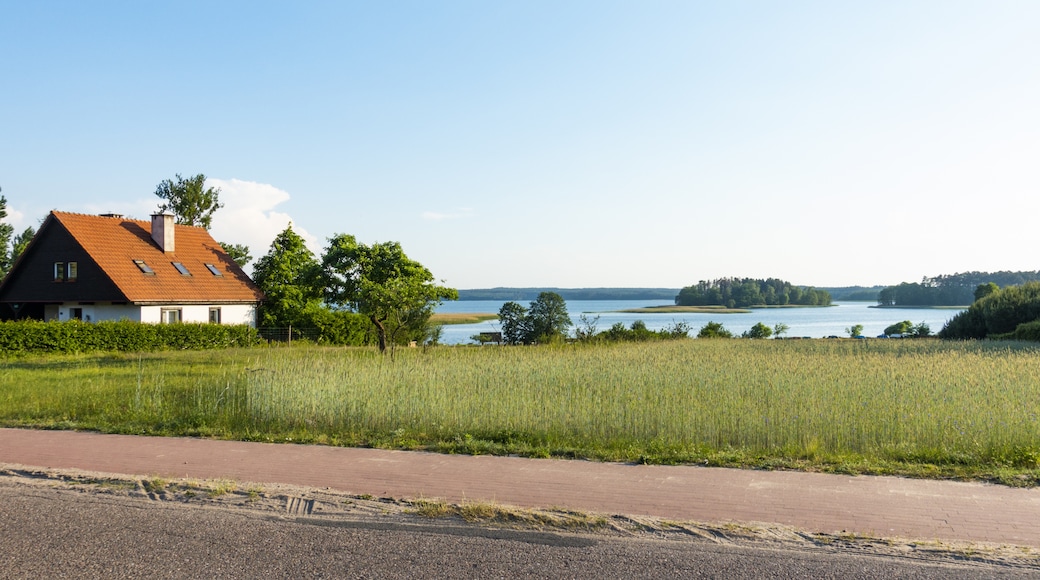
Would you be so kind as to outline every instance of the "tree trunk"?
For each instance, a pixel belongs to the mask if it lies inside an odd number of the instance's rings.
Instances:
[[[370,319],[377,328],[380,353],[385,353],[387,348],[387,338],[385,325],[384,325],[382,320],[378,319],[374,316],[370,316]]]

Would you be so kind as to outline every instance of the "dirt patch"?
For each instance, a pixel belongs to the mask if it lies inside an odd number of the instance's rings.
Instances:
[[[969,562],[1018,568],[1040,569],[1040,549],[1022,546],[870,537],[854,534],[820,534],[777,525],[746,523],[714,524],[673,521],[657,518],[598,514],[562,509],[529,509],[484,502],[454,504],[434,498],[395,498],[348,494],[332,490],[277,484],[258,484],[227,480],[206,480],[141,477],[66,469],[45,469],[0,463],[0,486],[59,489],[86,494],[103,494],[169,504],[182,504],[211,509],[245,510],[268,517],[322,525],[348,522],[406,526],[431,527],[449,520],[483,530],[519,530],[548,531],[580,538],[610,537],[668,541],[703,541],[722,544],[850,553],[939,562]]]

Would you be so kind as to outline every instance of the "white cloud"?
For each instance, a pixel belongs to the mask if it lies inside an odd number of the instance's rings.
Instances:
[[[213,237],[220,242],[247,245],[254,259],[265,255],[275,237],[293,220],[287,213],[274,211],[275,207],[289,200],[289,193],[272,185],[236,179],[225,180],[209,178],[206,183],[206,187],[216,187],[220,189],[220,200],[225,206],[214,214],[211,230]],[[321,251],[317,237],[302,229],[294,223],[293,230],[304,239],[309,249],[317,254]]]
[[[459,208],[452,212],[446,212],[426,211],[421,214],[422,218],[426,220],[436,221],[469,218],[473,215],[473,210],[470,208]]]
[[[20,233],[27,226],[23,223],[25,219],[25,214],[9,206],[6,207],[7,215],[2,221],[13,227],[16,234]]]

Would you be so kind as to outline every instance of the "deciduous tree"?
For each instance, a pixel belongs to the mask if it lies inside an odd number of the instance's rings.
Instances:
[[[568,330],[572,323],[567,310],[566,303],[560,294],[553,292],[541,292],[536,299],[531,303],[528,315],[531,321],[530,325],[534,340],[538,342],[549,342],[553,340],[560,339],[567,335]]]
[[[733,334],[720,323],[710,321],[698,331],[697,338],[707,338],[711,339],[718,338],[732,338]]]
[[[299,326],[305,315],[314,309],[321,306],[322,296],[321,267],[315,256],[306,246],[303,239],[293,231],[290,223],[273,241],[267,254],[258,260],[253,270],[253,279],[264,293],[265,299],[259,308],[260,326],[273,327]]]
[[[901,336],[910,334],[914,326],[912,322],[908,320],[905,320],[891,325],[885,328],[884,333],[889,336],[899,335]]]
[[[769,338],[772,334],[773,330],[762,322],[758,322],[750,329],[742,334],[742,338],[755,339],[764,339]]]
[[[156,188],[155,195],[164,201],[159,207],[160,212],[171,212],[175,217],[178,224],[193,226],[200,226],[208,230],[211,226],[212,217],[216,210],[224,206],[219,201],[220,188],[205,188],[206,175],[200,173],[186,179],[177,173],[174,180],[163,180]]]
[[[988,283],[981,284],[977,286],[974,292],[974,300],[977,301],[991,294],[999,289],[999,286],[993,282],[986,282]]]
[[[510,301],[503,304],[498,314],[503,340],[507,345],[526,344],[531,333],[529,323],[527,316],[527,309],[516,302]]]
[[[377,330],[380,352],[386,352],[392,332],[408,327],[424,326],[432,314],[432,306],[446,299],[457,299],[458,294],[455,289],[439,286],[428,269],[405,255],[399,243],[395,242],[367,245],[359,243],[353,235],[339,234],[330,240],[323,256],[323,266],[326,301],[331,305],[343,307],[367,316]]]
[[[237,263],[239,267],[245,267],[252,259],[250,252],[249,247],[245,245],[220,242],[220,244],[230,258]]]
[[[502,326],[503,340],[508,344],[532,344],[538,342],[550,342],[563,339],[572,323],[567,312],[565,300],[558,293],[546,291],[539,294],[536,300],[531,302],[529,310],[515,302],[507,302],[500,308],[499,319]]]

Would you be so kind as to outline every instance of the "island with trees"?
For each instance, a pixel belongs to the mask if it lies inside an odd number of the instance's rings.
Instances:
[[[681,289],[675,299],[675,304],[679,306],[723,306],[729,308],[742,308],[768,306],[830,306],[832,301],[830,294],[826,291],[808,287],[797,286],[780,279],[723,278],[710,281],[701,280],[698,284]]]

